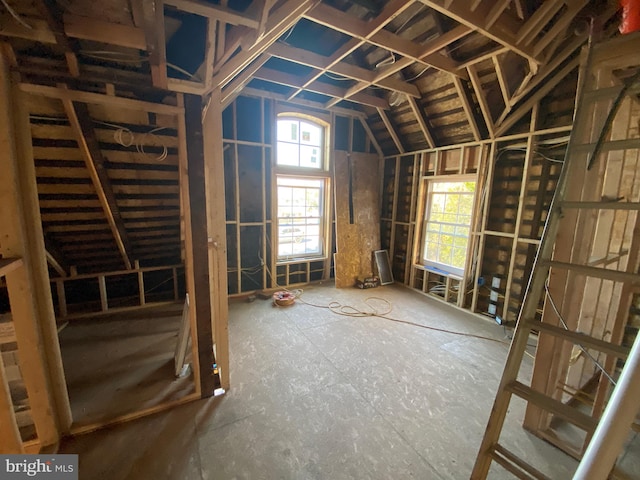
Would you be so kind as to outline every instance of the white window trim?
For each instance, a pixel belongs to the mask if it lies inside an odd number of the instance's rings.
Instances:
[[[472,208],[470,224],[469,225],[469,235],[467,238],[467,243],[464,268],[460,268],[434,261],[425,258],[425,250],[427,234],[427,224],[429,220],[430,205],[433,183],[449,183],[474,182],[477,188],[478,183],[476,175],[450,175],[445,176],[431,177],[423,180],[427,182],[426,189],[426,195],[424,209],[424,217],[422,220],[422,238],[420,246],[420,260],[426,269],[437,272],[441,272],[445,275],[455,275],[463,278],[467,272],[470,243],[472,239],[472,234],[475,215],[474,209]],[[473,203],[475,208],[476,200],[477,190],[473,194]]]
[[[330,172],[330,122],[321,116],[318,117],[300,112],[287,110],[278,112],[275,118],[276,123],[273,130],[275,133],[272,137],[273,146],[272,151],[272,170],[273,174],[272,201],[272,223],[273,255],[275,259],[276,265],[280,265],[310,261],[326,260],[330,254],[331,230],[331,197],[332,180]],[[321,252],[317,254],[303,254],[280,257],[278,253],[279,242],[278,235],[278,192],[277,183],[278,177],[284,177],[318,179],[324,180],[323,196],[321,210],[321,228],[320,237]],[[320,168],[300,167],[288,165],[278,165],[277,160],[277,121],[281,119],[294,119],[303,120],[317,125],[322,128],[322,164]]]

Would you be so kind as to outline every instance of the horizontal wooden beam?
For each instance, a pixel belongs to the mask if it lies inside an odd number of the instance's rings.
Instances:
[[[485,25],[487,17],[492,6],[493,2],[482,2],[475,11],[470,10],[468,2],[459,1],[455,1],[446,9],[440,2],[433,0],[419,0],[420,2],[444,15],[449,17],[466,26],[481,33],[485,36],[508,48],[518,54],[540,65],[541,60],[535,56],[533,50],[529,47],[518,45],[516,33],[512,32],[510,26],[498,19],[488,28]]]
[[[94,18],[91,18],[73,14],[65,13],[63,17],[64,21],[64,30],[66,35],[73,38],[93,41],[115,45],[123,47],[141,50],[146,50],[147,47],[144,29],[132,26],[118,24]]]
[[[220,68],[217,74],[214,75],[209,91],[218,88],[223,88],[256,58],[267,50],[277,39],[297,22],[304,13],[317,4],[320,0],[289,0],[284,3],[275,11],[268,18],[264,36],[247,49],[243,49]]]
[[[179,106],[148,102],[129,98],[76,90],[65,89],[57,87],[27,83],[21,83],[20,88],[23,92],[63,100],[69,100],[91,104],[106,105],[117,108],[127,109],[144,112],[170,115],[174,115],[183,113],[183,108]]]
[[[269,53],[273,56],[314,68],[321,69],[326,69],[331,62],[330,58],[301,49],[293,47],[280,43],[276,43],[269,48]],[[340,62],[327,71],[361,82],[373,83],[376,79],[376,73],[361,67],[344,62]],[[409,95],[418,98],[420,94],[417,88],[413,85],[406,82],[389,78],[380,79],[377,83],[375,84],[386,89]]]
[[[165,4],[173,6],[183,11],[202,16],[217,20],[223,23],[246,26],[253,29],[257,29],[259,25],[258,19],[241,12],[236,11],[221,5],[217,5],[199,0],[164,0]]]
[[[417,62],[430,66],[449,73],[465,76],[465,71],[459,69],[459,63],[436,53],[426,55],[422,54],[422,45],[377,27],[391,21],[394,17],[382,14],[377,18],[371,21],[366,21],[325,4],[321,4],[304,15],[307,19],[355,38],[412,59]],[[394,16],[410,6],[412,2],[403,1],[401,9],[394,12]]]
[[[262,66],[254,75],[255,78],[295,88],[302,88],[306,80],[295,75],[270,69]],[[343,98],[347,90],[324,82],[316,81],[305,87],[305,90],[337,98]],[[385,99],[371,95],[361,93],[350,97],[349,100],[358,103],[378,108],[389,109],[389,104]]]

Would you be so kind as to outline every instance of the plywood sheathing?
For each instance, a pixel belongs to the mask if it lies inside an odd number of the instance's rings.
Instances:
[[[372,252],[379,249],[379,227],[378,192],[379,184],[377,163],[379,158],[375,155],[337,151],[335,157],[335,195],[336,227],[336,265],[335,280],[337,289],[354,286],[356,279],[361,276],[369,276],[374,273]],[[352,204],[353,215],[350,219],[350,195]]]

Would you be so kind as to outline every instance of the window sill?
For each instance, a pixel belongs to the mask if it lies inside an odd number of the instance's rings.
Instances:
[[[451,278],[452,280],[463,281],[463,276],[453,273],[447,271],[433,266],[427,266],[419,264],[414,264],[414,268],[421,270],[427,271],[427,272],[443,276],[444,277]]]
[[[276,266],[291,264],[303,263],[307,262],[324,261],[329,257],[323,256],[313,256],[315,257],[308,256],[304,256],[306,257],[301,257],[289,258],[281,260],[276,260]]]

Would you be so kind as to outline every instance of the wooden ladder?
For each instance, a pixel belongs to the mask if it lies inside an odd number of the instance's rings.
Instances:
[[[598,423],[603,405],[586,413],[566,402],[556,388],[556,380],[537,381],[535,373],[530,386],[519,380],[519,374],[530,333],[536,332],[556,349],[541,352],[550,359],[542,358],[540,363],[551,365],[564,351],[568,366],[573,345],[592,360],[603,355],[606,362],[594,361],[605,392],[610,390],[609,380],[615,375],[616,359],[625,359],[630,349],[620,345],[633,293],[639,291],[638,252],[640,248],[640,201],[630,195],[620,198],[620,189],[624,182],[625,152],[634,151],[637,159],[640,140],[637,134],[629,135],[630,126],[640,110],[629,96],[640,91],[639,57],[636,52],[639,36],[618,39],[584,48],[582,55],[575,118],[561,173],[547,219],[502,376],[481,446],[471,475],[471,479],[486,479],[493,460],[520,479],[548,479],[544,473],[515,455],[499,442],[512,395],[527,401],[527,415],[533,411],[557,418],[576,426],[590,438]],[[620,305],[611,310],[616,329],[607,342],[602,336],[583,333],[578,319],[589,300],[584,293],[586,284],[593,281],[610,282]],[[626,229],[626,249],[618,248],[617,257],[606,250],[611,247],[615,220],[622,218],[634,228]],[[636,160],[633,182],[640,183],[640,161]],[[625,102],[625,119],[621,121],[614,111]],[[594,262],[593,253],[604,250],[604,261]],[[544,294],[545,308],[541,319],[538,310]],[[626,78],[620,80],[615,73],[626,68]],[[604,405],[607,394],[600,392]],[[579,459],[581,450],[573,455]],[[539,340],[537,355],[541,355]],[[602,352],[595,356],[589,351]]]

